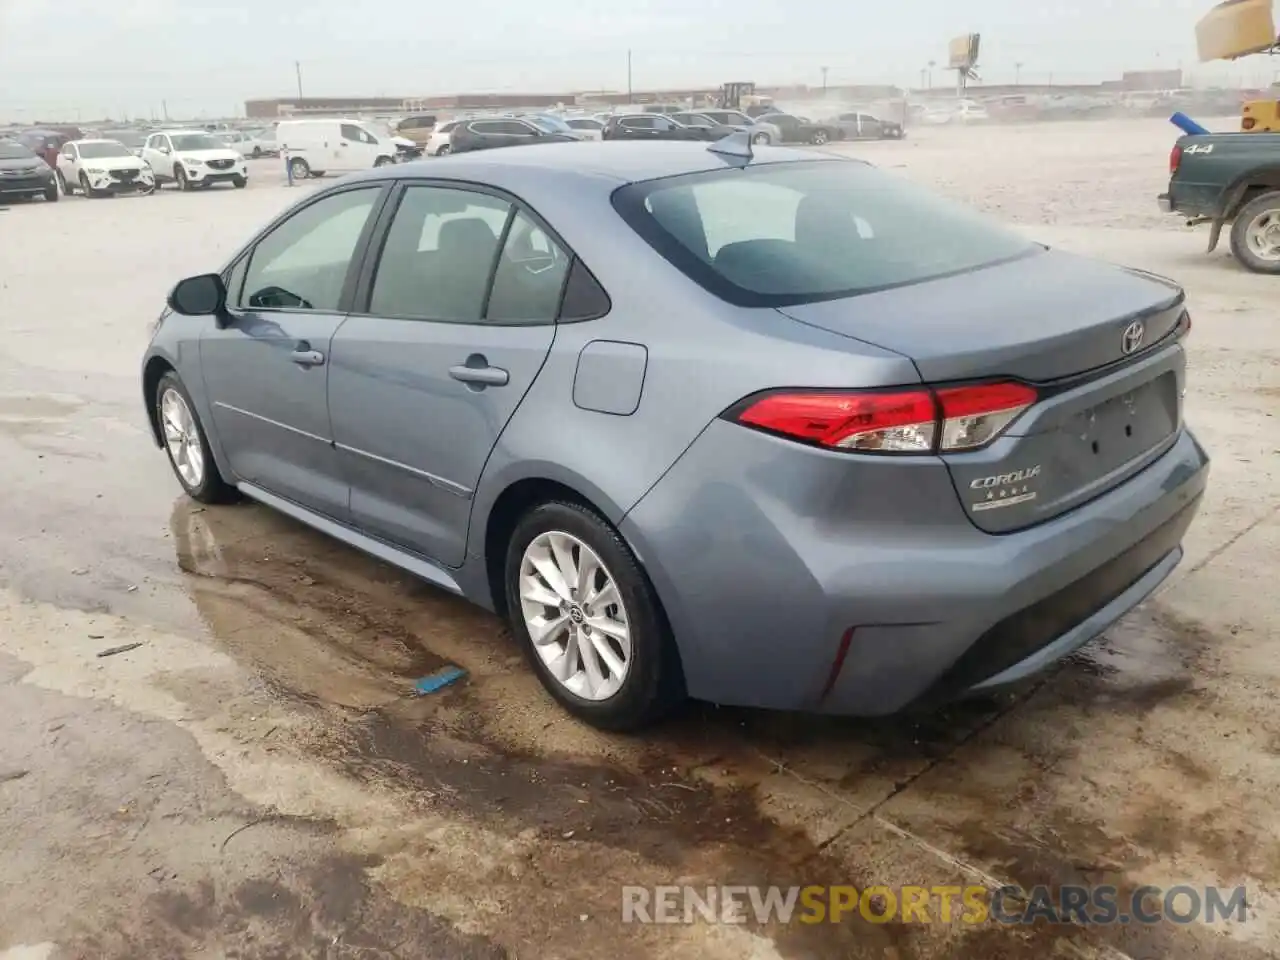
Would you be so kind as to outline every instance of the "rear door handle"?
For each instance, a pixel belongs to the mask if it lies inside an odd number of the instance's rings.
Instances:
[[[461,382],[483,386],[504,386],[508,384],[510,379],[508,371],[502,368],[489,366],[483,357],[479,357],[480,363],[473,362],[478,358],[474,356],[469,358],[467,365],[460,365],[449,367],[449,377]]]
[[[304,367],[309,367],[323,365],[325,361],[324,354],[319,351],[310,349],[296,349],[291,353],[290,358],[294,363]]]

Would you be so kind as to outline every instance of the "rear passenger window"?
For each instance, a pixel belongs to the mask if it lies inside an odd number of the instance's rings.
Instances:
[[[259,242],[252,253],[245,279],[242,306],[249,309],[295,309],[333,312],[337,310],[355,249],[382,187],[368,187],[331,195],[305,207],[280,224]]]
[[[519,212],[513,221],[497,265],[485,319],[500,322],[552,322],[556,319],[566,276],[570,265],[570,257],[532,219]]]
[[[506,201],[487,194],[434,186],[409,186],[405,191],[390,228],[376,270],[368,313],[373,315],[413,319],[478,323],[482,317],[485,299],[503,231],[512,206]]]

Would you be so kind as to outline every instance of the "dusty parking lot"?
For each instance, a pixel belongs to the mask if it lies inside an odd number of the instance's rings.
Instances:
[[[0,959],[25,958],[749,958],[1262,958],[1280,954],[1280,714],[1277,709],[1280,535],[1280,282],[1243,271],[1155,208],[1174,131],[1162,121],[921,132],[904,142],[843,147],[988,211],[1048,243],[1164,273],[1186,285],[1194,314],[1187,417],[1215,459],[1210,489],[1179,569],[1161,593],[1073,662],[1024,690],[936,715],[870,723],[694,707],[645,738],[606,737],[571,722],[545,697],[496,620],[255,505],[200,509],[184,499],[145,429],[136,365],[165,292],[182,275],[215,268],[251,231],[307,187],[283,188],[275,161],[255,164],[249,190],[12,205],[0,217],[0,711]],[[1247,923],[1011,927],[997,924],[869,922],[855,912],[838,924],[622,925],[621,886],[671,884],[1089,884],[1248,887]],[[412,697],[412,681],[446,660],[467,668],[468,680],[433,697]],[[104,659],[98,652],[134,642],[142,646]]]

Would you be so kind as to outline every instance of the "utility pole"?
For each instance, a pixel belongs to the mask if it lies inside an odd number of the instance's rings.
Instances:
[[[931,59],[928,63],[928,81],[927,85],[928,89],[932,90],[932,71],[936,65],[936,61]]]
[[[303,86],[300,61],[295,61],[295,71],[297,83],[298,99],[303,100]]]
[[[632,103],[633,97],[632,72],[632,52],[629,48],[627,51],[627,86],[628,104]]]
[[[1020,85],[1020,76],[1023,65],[1022,61],[1015,63],[1015,85]]]
[[[162,113],[164,121],[167,123],[170,119],[169,114],[167,107],[167,100],[162,100]]]
[[[820,68],[822,76],[822,90],[824,99],[827,91],[828,66],[823,66]]]

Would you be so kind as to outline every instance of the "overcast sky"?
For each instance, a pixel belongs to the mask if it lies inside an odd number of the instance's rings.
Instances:
[[[153,115],[165,100],[173,116],[239,114],[247,97],[287,96],[296,93],[294,61],[300,61],[305,94],[408,96],[473,91],[627,89],[627,49],[632,49],[634,89],[744,81],[820,84],[824,65],[831,85],[848,82],[918,83],[928,60],[945,61],[948,38],[973,30],[984,35],[979,73],[990,82],[1012,82],[1018,67],[1023,81],[1096,82],[1125,70],[1195,65],[1193,24],[1213,4],[1207,0],[912,0],[879,4],[840,0],[635,0],[630,4],[553,0],[466,0],[452,4],[414,0],[42,0],[0,0],[0,118]],[[1216,71],[1225,78],[1254,83],[1269,81],[1275,64],[1255,58]]]

